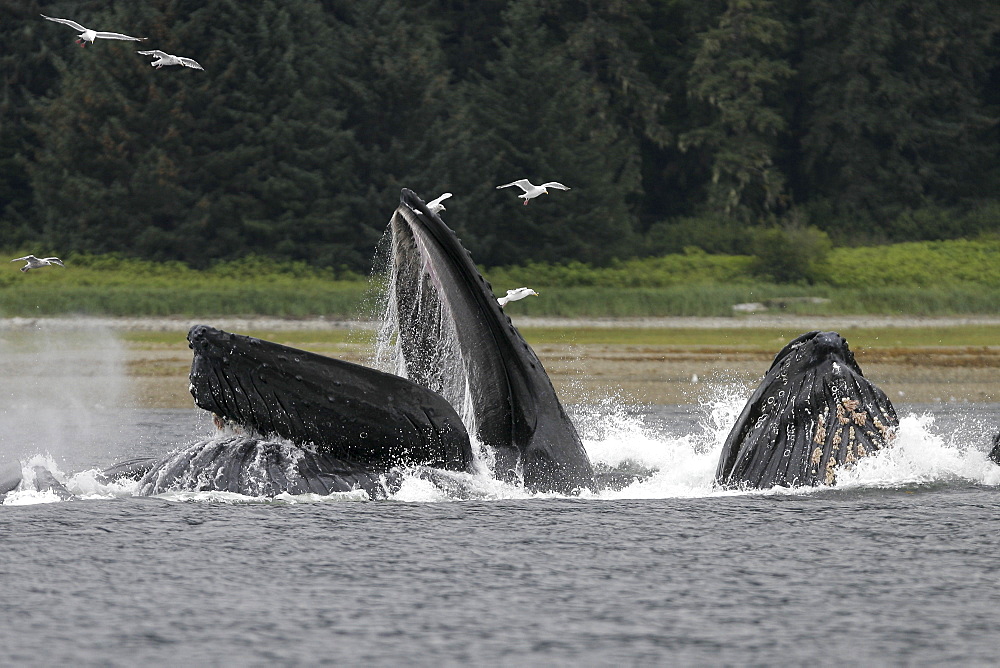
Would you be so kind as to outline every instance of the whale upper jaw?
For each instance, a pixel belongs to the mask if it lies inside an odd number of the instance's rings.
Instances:
[[[575,428],[563,408],[540,361],[501,308],[489,283],[484,279],[456,235],[412,190],[402,189],[401,202],[391,220],[396,275],[395,294],[399,330],[408,377],[427,383],[427,369],[422,367],[420,352],[433,346],[434,329],[426,327],[428,318],[413,309],[416,304],[445,318],[454,334],[471,396],[478,440],[492,448],[496,456],[495,474],[502,478],[513,472],[531,490],[567,493],[594,485],[593,468]]]

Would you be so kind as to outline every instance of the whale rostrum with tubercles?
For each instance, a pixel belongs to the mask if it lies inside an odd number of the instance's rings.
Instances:
[[[716,482],[721,486],[764,489],[779,486],[835,485],[838,470],[878,451],[893,441],[898,424],[897,413],[884,392],[865,378],[845,339],[836,332],[813,331],[796,337],[779,352],[757,389],[751,396],[724,444],[716,474]]]

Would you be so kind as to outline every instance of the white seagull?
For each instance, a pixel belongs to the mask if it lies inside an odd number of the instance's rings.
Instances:
[[[46,19],[55,22],[65,24],[81,32],[75,41],[82,47],[86,47],[87,43],[94,43],[96,38],[111,39],[129,41],[142,41],[147,38],[139,38],[126,35],[119,33],[95,31],[87,28],[74,21],[67,19],[49,17],[43,14],[41,16]]]
[[[452,193],[446,192],[435,199],[427,203],[426,205],[430,212],[436,214],[446,210],[445,206],[443,204],[443,200],[452,197]]]
[[[530,200],[543,194],[548,194],[547,188],[552,188],[562,190],[569,190],[570,188],[558,182],[547,182],[537,186],[533,185],[526,179],[521,179],[510,183],[496,187],[496,189],[506,188],[512,186],[517,186],[525,192],[517,197],[524,198],[524,204],[527,205]]]
[[[26,265],[20,268],[20,271],[25,272],[30,270],[53,265],[65,266],[61,260],[56,257],[38,258],[33,255],[28,255],[23,257],[13,259],[11,262],[26,261]]]
[[[190,58],[182,57],[169,54],[159,50],[152,50],[148,51],[138,51],[137,53],[144,55],[151,55],[158,59],[151,62],[151,66],[158,68],[165,66],[180,65],[201,70],[205,70],[198,62]]]
[[[508,302],[515,301],[531,296],[538,296],[538,293],[531,289],[526,287],[522,287],[508,290],[506,296],[498,298],[498,303],[502,309]]]

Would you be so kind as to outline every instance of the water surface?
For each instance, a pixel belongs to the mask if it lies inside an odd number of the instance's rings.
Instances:
[[[458,496],[411,477],[390,500],[368,501],[363,493],[257,499],[221,493],[171,493],[152,498],[135,497],[131,486],[100,483],[94,471],[125,458],[162,455],[212,435],[211,421],[201,410],[141,409],[130,403],[119,349],[86,342],[83,366],[79,347],[55,345],[3,349],[5,366],[41,371],[0,391],[0,463],[47,466],[77,496],[64,502],[48,492],[14,491],[0,508],[0,556],[5,612],[0,637],[4,665],[426,665],[985,664],[996,664],[1000,621],[1000,469],[985,458],[988,441],[1000,422],[1000,403],[896,404],[902,420],[896,445],[841,473],[836,488],[739,493],[714,489],[712,481],[721,446],[751,387],[718,387],[700,405],[642,406],[609,399],[569,407],[593,461],[603,465],[639,464],[657,473],[620,491],[571,497],[533,495],[483,476],[464,475]]]

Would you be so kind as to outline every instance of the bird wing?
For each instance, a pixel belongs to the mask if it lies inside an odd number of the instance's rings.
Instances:
[[[25,261],[29,261],[37,259],[32,255],[16,258],[11,260],[11,262]]]
[[[495,187],[498,189],[505,188],[512,186],[516,186],[526,192],[532,187],[530,181],[526,179],[519,179],[519,180],[503,185]]]
[[[563,190],[569,190],[569,187],[557,182],[549,182],[542,184],[541,188],[553,188]]]
[[[78,23],[74,21],[67,19],[49,17],[43,14],[41,14],[42,17],[48,20],[55,22],[64,24],[82,32],[88,30]]]
[[[430,208],[437,205],[440,205],[442,201],[451,197],[453,193],[447,192],[441,195],[433,200],[427,203],[427,207]]]
[[[159,50],[151,50],[149,51],[138,51],[136,52],[142,55],[150,55],[161,58],[171,55]]]
[[[147,38],[139,38],[113,32],[99,32],[99,31],[94,33],[97,38],[111,39],[129,41],[142,41]]]
[[[65,266],[61,260],[59,258],[55,257],[48,257],[50,258],[45,258],[41,261],[56,264],[60,266]]]
[[[201,70],[205,69],[196,61],[190,58],[184,57],[178,57],[179,62],[184,66]]]

